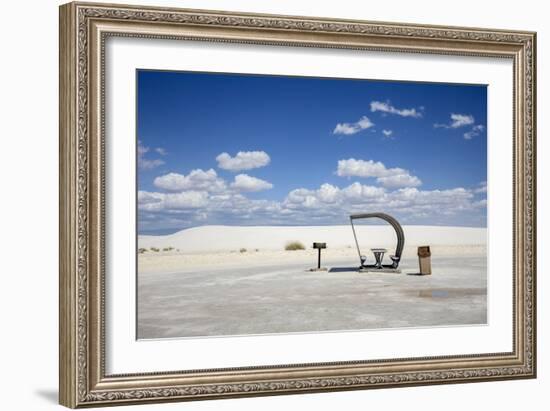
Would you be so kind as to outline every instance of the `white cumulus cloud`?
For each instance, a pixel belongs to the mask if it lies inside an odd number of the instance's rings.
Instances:
[[[474,189],[474,192],[477,193],[487,193],[487,181],[483,181],[479,183],[478,187]]]
[[[409,171],[401,168],[388,168],[381,162],[376,162],[372,160],[359,160],[352,158],[339,161],[336,174],[342,177],[351,177],[376,178],[379,183],[386,187],[414,187],[423,184],[418,177],[411,175]]]
[[[231,188],[239,191],[250,192],[254,192],[261,191],[273,188],[272,184],[264,180],[244,174],[240,174],[235,176],[234,180],[231,184]]]
[[[471,130],[465,133],[464,134],[464,138],[468,140],[469,140],[480,135],[482,133],[481,132],[486,128],[482,125],[477,124],[479,125],[474,125]]]
[[[384,177],[380,177],[376,180],[385,187],[395,188],[398,187],[413,187],[420,186],[422,183],[418,177],[408,174],[408,172],[399,174],[395,174]]]
[[[140,210],[151,211],[160,211],[170,209],[174,210],[191,209],[195,209],[203,207],[208,204],[208,193],[200,191],[185,191],[178,193],[160,193],[156,192],[138,191],[138,206]]]
[[[210,224],[278,225],[283,224],[309,225],[322,224],[347,224],[349,214],[372,211],[383,211],[395,216],[404,224],[411,223],[417,224],[456,225],[477,224],[484,221],[486,214],[486,199],[480,198],[475,189],[468,189],[460,187],[438,190],[424,190],[414,187],[405,187],[397,189],[362,184],[356,181],[349,185],[341,187],[326,182],[315,188],[298,188],[291,190],[282,201],[249,198],[233,189],[220,193],[210,193],[192,190],[174,193],[138,191],[138,201],[140,216],[139,221],[142,227],[147,227],[148,222],[155,221],[155,227],[181,229],[191,226]]]
[[[188,175],[184,175],[176,173],[171,173],[161,176],[155,178],[154,185],[159,188],[169,191],[195,190],[215,192],[223,191],[226,187],[225,183],[222,179],[218,177],[216,171],[212,169],[205,171],[201,169],[196,169],[191,171]]]
[[[377,112],[377,111],[385,113],[397,115],[403,117],[407,117],[418,118],[422,117],[421,107],[420,109],[413,108],[409,108],[399,109],[395,107],[389,102],[372,101],[370,104],[370,108],[371,112]]]
[[[334,129],[333,134],[353,135],[361,131],[369,128],[375,125],[373,124],[367,116],[362,116],[357,122],[351,123],[338,123]]]
[[[149,170],[157,167],[166,163],[160,159],[153,159],[145,158],[146,153],[150,152],[150,148],[142,145],[141,141],[138,141],[137,150],[137,160],[139,168],[145,170]],[[159,149],[163,150],[162,148],[158,148],[154,150],[160,154]]]
[[[430,190],[426,191],[413,187],[407,187],[394,190],[389,190],[383,187],[370,186],[355,182],[348,186],[341,188],[325,183],[316,190],[301,188],[290,191],[282,203],[279,213],[284,215],[289,219],[309,222],[313,220],[326,222],[343,221],[350,213],[364,212],[368,210],[383,210],[393,214],[400,218],[416,220],[420,218],[426,218],[428,223],[434,219],[450,218],[464,212],[469,213],[478,210],[483,210],[484,201],[473,201],[474,194],[469,190],[460,187],[446,190]]]
[[[337,175],[341,177],[348,177],[352,176],[359,177],[381,177],[386,175],[387,170],[384,164],[380,162],[376,162],[372,160],[357,160],[353,158],[343,160],[338,160]]]
[[[336,201],[337,201],[340,192],[339,188],[333,185],[326,183],[324,185],[323,183],[317,192],[317,195],[320,200],[326,203],[332,203]]]
[[[433,211],[438,207],[444,207],[450,210],[456,209],[463,205],[471,206],[470,200],[473,198],[473,194],[470,190],[460,187],[452,189],[423,191],[413,187],[398,189],[392,194],[393,200],[402,202],[408,206],[416,206],[414,207],[424,206]]]
[[[270,163],[270,157],[265,151],[245,151],[247,152],[240,151],[233,157],[225,152],[219,154],[216,158],[219,168],[233,172],[237,171],[253,169],[266,166]]]
[[[346,200],[350,200],[352,202],[359,202],[381,198],[385,195],[386,191],[385,189],[381,187],[369,186],[361,184],[359,182],[355,182],[341,190],[343,195]]]
[[[382,129],[382,133],[383,133],[385,137],[391,137],[393,133],[393,131],[392,130],[388,130],[384,129],[383,131]]]
[[[445,124],[438,123],[434,124],[434,128],[443,128],[454,129],[474,124],[475,120],[473,116],[468,114],[463,114],[451,113],[450,116],[451,119],[449,123]]]

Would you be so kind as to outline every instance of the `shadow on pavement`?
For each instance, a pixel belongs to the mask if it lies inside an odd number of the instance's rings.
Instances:
[[[329,272],[357,272],[359,268],[355,267],[334,267],[329,269]]]

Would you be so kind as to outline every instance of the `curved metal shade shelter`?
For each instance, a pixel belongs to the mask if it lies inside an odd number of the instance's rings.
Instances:
[[[379,212],[375,212],[373,213],[354,214],[350,215],[350,221],[352,228],[357,249],[361,264],[361,268],[382,268],[397,269],[401,258],[405,240],[403,229],[397,220],[393,217],[387,214]],[[361,253],[353,221],[357,219],[366,219],[368,218],[379,218],[384,220],[390,224],[395,230],[397,237],[397,243],[395,253],[391,256],[392,264],[383,265],[380,267],[373,265],[365,265],[365,259]]]

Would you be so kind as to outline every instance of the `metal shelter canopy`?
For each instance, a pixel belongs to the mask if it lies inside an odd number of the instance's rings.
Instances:
[[[397,220],[393,217],[385,213],[377,212],[372,213],[368,213],[354,214],[350,215],[350,221],[352,228],[355,241],[361,264],[361,267],[397,269],[400,261],[405,241],[403,229]],[[395,230],[397,237],[397,243],[395,253],[390,256],[393,264],[382,265],[381,267],[377,267],[374,265],[365,265],[366,258],[361,253],[353,221],[357,219],[367,219],[369,218],[379,218],[384,220],[390,224]]]

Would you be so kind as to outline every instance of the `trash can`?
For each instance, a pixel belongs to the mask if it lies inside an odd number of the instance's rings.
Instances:
[[[421,276],[422,275],[431,275],[431,254],[430,247],[428,246],[419,246],[418,249],[419,267]]]

